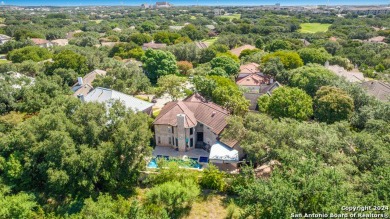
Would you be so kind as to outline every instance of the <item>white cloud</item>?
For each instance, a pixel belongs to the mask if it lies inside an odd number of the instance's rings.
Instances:
[[[3,1],[1,1],[1,5],[5,5],[5,2]]]

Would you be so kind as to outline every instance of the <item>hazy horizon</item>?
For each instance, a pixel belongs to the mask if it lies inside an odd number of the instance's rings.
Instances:
[[[320,0],[315,2],[308,0],[293,1],[285,0],[280,1],[268,0],[263,1],[247,0],[240,1],[240,3],[234,0],[216,0],[212,1],[204,0],[172,0],[174,1],[167,1],[175,6],[191,6],[195,5],[204,6],[250,6],[273,5],[279,3],[283,6],[303,6],[330,5],[334,6],[341,5],[353,5],[357,6],[378,5],[389,5],[389,1],[380,0],[376,0],[368,2],[361,0]],[[80,1],[72,0],[54,0],[49,3],[47,1],[39,0],[32,0],[28,1],[20,0],[13,0],[9,1],[1,1],[1,6],[25,6],[23,7],[31,6],[62,6],[66,7],[75,6],[75,7],[80,6],[138,6],[145,3],[150,4],[155,4],[156,1],[147,1],[139,0],[131,1],[127,1],[95,0],[87,0],[80,4]]]

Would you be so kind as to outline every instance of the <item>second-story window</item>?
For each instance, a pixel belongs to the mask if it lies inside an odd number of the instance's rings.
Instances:
[[[193,133],[193,128],[190,128],[190,135],[194,134]]]
[[[161,139],[162,138],[158,137],[158,143],[161,144]]]

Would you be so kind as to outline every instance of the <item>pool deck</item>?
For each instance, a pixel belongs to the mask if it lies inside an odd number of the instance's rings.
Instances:
[[[175,150],[174,148],[161,146],[156,146],[154,150],[153,151],[153,157],[155,157],[158,155],[167,156],[172,157],[179,158],[183,159],[184,156],[187,156],[189,158],[209,157],[209,153],[206,151],[202,149],[199,149],[195,148],[185,152],[180,152]]]

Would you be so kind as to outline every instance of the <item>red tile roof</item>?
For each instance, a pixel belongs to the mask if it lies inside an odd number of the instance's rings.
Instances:
[[[249,64],[241,65],[240,68],[240,72],[238,73],[259,73],[260,71],[259,69],[260,65],[256,63],[247,63]]]
[[[186,114],[186,120],[185,127],[187,128],[196,126],[198,121],[199,122],[210,128],[215,134],[220,134],[227,124],[225,119],[229,116],[229,112],[218,105],[211,102],[206,101],[203,97],[198,94],[195,94],[181,101],[170,102],[165,105],[158,116],[155,120],[153,124],[158,125],[166,125],[177,126],[177,114]]]
[[[236,84],[240,86],[259,86],[262,84],[268,84],[269,82],[269,77],[263,76],[261,76],[257,74],[251,74],[247,76],[240,79],[236,81]]]
[[[45,39],[36,38],[32,38],[30,39],[34,44],[39,45],[45,44],[50,42]]]

